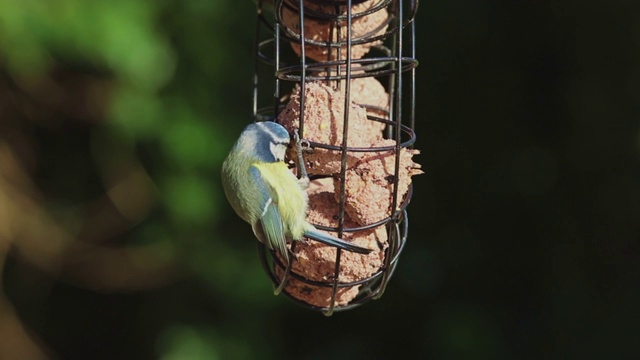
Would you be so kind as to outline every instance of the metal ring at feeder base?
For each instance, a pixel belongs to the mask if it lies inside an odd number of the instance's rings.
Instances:
[[[300,289],[302,293],[292,293],[287,290],[283,291],[285,296],[299,305],[313,310],[322,312],[326,315],[330,315],[334,312],[348,310],[362,305],[373,299],[377,299],[382,296],[398,262],[399,256],[403,249],[407,240],[408,220],[406,211],[401,211],[402,216],[398,222],[389,222],[389,226],[394,228],[390,231],[394,234],[391,240],[385,256],[387,260],[381,269],[367,278],[356,281],[348,282],[333,281],[336,279],[328,279],[324,281],[313,281],[292,271],[288,273],[288,279],[283,279],[283,275],[286,271],[287,266],[280,261],[273,251],[269,250],[263,243],[258,242],[258,251],[262,266],[276,288],[283,281],[294,282],[300,284],[293,289]],[[339,304],[339,296],[341,292],[351,291],[353,288],[358,294],[346,304]],[[324,302],[323,297],[327,294],[331,295],[327,306],[312,305]],[[295,242],[291,247],[295,249]]]

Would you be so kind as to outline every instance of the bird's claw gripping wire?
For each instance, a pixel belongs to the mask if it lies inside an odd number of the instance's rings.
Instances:
[[[295,143],[296,151],[297,165],[299,182],[302,188],[305,189],[308,187],[310,179],[309,179],[304,162],[303,153],[303,149],[310,149],[310,145],[308,140],[304,139],[300,139],[299,135],[298,130],[293,130],[293,138]]]

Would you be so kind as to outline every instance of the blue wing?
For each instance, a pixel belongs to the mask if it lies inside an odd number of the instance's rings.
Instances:
[[[271,188],[264,180],[258,168],[250,166],[250,174],[254,180],[259,191],[259,205],[262,210],[258,221],[252,224],[253,231],[257,238],[271,249],[277,251],[286,262],[288,262],[288,250],[286,246],[286,238],[285,238],[283,221],[278,209],[276,199],[273,197]]]

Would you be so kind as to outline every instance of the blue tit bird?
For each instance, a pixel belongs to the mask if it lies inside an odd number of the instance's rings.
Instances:
[[[308,198],[305,190],[310,182],[304,166],[299,136],[295,135],[299,179],[291,172],[284,161],[287,148],[290,143],[290,135],[284,127],[274,122],[266,121],[249,124],[243,131],[222,165],[222,183],[227,199],[239,217],[251,225],[255,236],[270,249],[276,251],[289,264],[289,258],[286,243],[290,240],[300,240],[306,237],[349,251],[368,255],[371,250],[354,245],[320,231],[306,220]]]

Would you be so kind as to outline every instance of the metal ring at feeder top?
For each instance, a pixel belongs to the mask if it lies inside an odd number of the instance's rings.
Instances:
[[[329,13],[316,10],[307,6],[303,6],[304,14],[305,18],[322,21],[343,21],[347,20],[347,15],[341,14]],[[355,19],[369,15],[389,6],[392,0],[380,0],[378,3],[370,8],[360,12],[352,13],[351,18]],[[307,0],[304,2],[311,2],[319,5],[328,7],[333,6],[332,10],[335,11],[335,6],[344,7],[348,6],[348,0],[340,0],[336,1],[332,0]],[[277,1],[275,7],[280,11],[285,8],[295,13],[300,13],[299,6],[299,1],[293,0],[283,0],[281,5],[279,8]],[[354,6],[366,2],[367,0],[351,0],[351,5]],[[282,24],[282,17],[278,18],[276,15],[276,19]],[[276,14],[280,12],[276,10]]]

